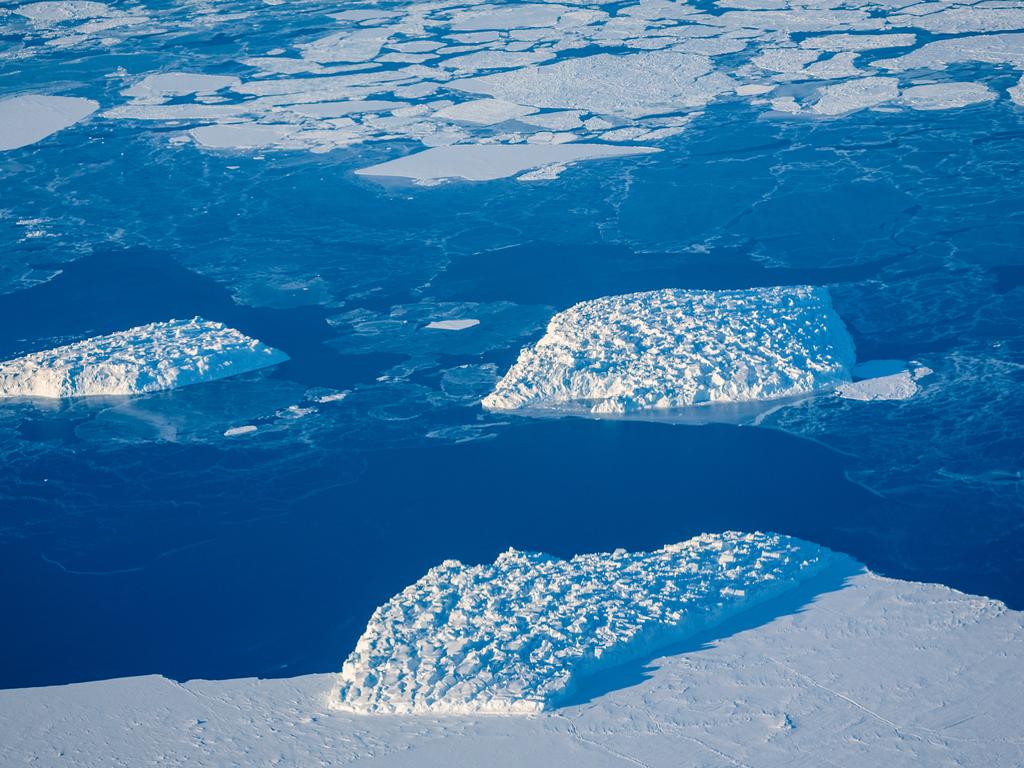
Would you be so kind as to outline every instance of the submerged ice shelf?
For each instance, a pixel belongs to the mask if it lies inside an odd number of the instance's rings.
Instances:
[[[220,323],[207,321],[197,317],[187,321],[173,320],[135,327],[127,330],[29,354],[0,363],[0,397],[26,397],[59,398],[104,395],[130,395],[185,386],[228,377],[267,367],[288,360],[287,355]]]
[[[583,302],[553,316],[544,335],[535,345],[525,348],[514,365],[483,401],[484,408],[499,410],[519,409],[586,408],[595,413],[624,413],[653,409],[680,408],[709,403],[733,403],[782,398],[810,393],[850,381],[855,347],[825,288],[798,286],[719,291],[663,290],[609,297]]]
[[[343,668],[338,707],[355,712],[532,714],[550,707],[571,692],[578,675],[624,662],[678,641],[797,585],[827,564],[830,551],[793,538],[773,534],[728,532],[704,535],[649,553],[615,552],[577,556],[567,561],[545,555],[508,550],[491,565],[468,566],[447,560],[378,609]]]

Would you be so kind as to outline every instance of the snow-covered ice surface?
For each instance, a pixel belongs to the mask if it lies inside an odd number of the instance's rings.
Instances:
[[[285,354],[220,323],[210,322],[197,317],[187,321],[174,320],[141,326],[0,362],[0,397],[63,398],[108,395],[133,395],[217,380],[274,365],[288,359]]]
[[[602,298],[581,303],[553,316],[542,339],[522,351],[517,361],[482,403],[488,409],[584,407],[595,413],[624,413],[654,409],[675,409],[710,403],[737,403],[784,398],[815,392],[848,381],[854,361],[854,345],[825,288],[798,286],[725,291],[664,290]]]
[[[343,667],[338,707],[356,712],[528,714],[550,709],[572,693],[578,676],[629,661],[686,638],[794,586],[828,564],[829,552],[806,542],[771,534],[727,534],[705,535],[649,553],[608,553],[579,555],[567,561],[540,554],[508,550],[491,565],[467,566],[457,561],[444,562],[378,609]]]
[[[98,108],[98,103],[90,99],[73,97],[38,95],[32,94],[12,97],[0,100],[0,151],[10,150],[33,144],[84,119]]]
[[[1024,719],[1024,616],[990,599],[969,596],[944,587],[878,577],[843,555],[832,555],[828,566],[796,588],[670,650],[587,679],[576,700],[533,717],[357,715],[331,706],[339,682],[336,673],[274,680],[248,679],[176,683],[157,675],[55,687],[0,691],[0,761],[4,764],[74,765],[89,768],[117,764],[214,766],[284,762],[300,765],[433,766],[470,765],[517,766],[748,766],[784,768],[797,756],[808,765],[840,765],[858,768],[964,765],[1011,768],[1024,759],[1018,724]]]

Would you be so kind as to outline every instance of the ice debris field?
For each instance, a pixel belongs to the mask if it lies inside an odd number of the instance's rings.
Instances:
[[[431,183],[450,178],[487,180],[527,173],[526,180],[553,179],[567,163],[650,152],[719,103],[745,101],[758,113],[778,118],[840,118],[864,109],[935,111],[989,105],[1005,100],[1024,104],[1024,85],[993,87],[981,72],[964,81],[961,68],[971,66],[993,74],[1024,71],[1024,9],[1018,4],[957,3],[946,0],[881,5],[871,0],[797,3],[726,0],[709,4],[656,0],[634,3],[532,3],[467,5],[445,0],[357,6],[324,14],[330,26],[313,33],[303,29],[273,47],[252,46],[225,56],[215,72],[120,70],[107,75],[122,84],[119,93],[105,96],[97,114],[100,119],[163,126],[156,138],[217,151],[302,150],[320,152],[369,143],[396,144],[392,159],[366,166],[359,173]],[[0,60],[22,61],[58,50],[109,49],[113,54],[150,35],[183,35],[248,18],[254,11],[239,3],[226,13],[191,3],[168,9],[91,2],[35,2],[0,11],[14,39],[34,40],[34,45],[12,44]],[[21,147],[74,123],[99,106],[77,94],[74,85],[54,82],[0,104],[0,150]],[[259,9],[266,16],[289,13],[288,4],[269,3]],[[66,98],[67,106],[40,108],[43,99]]]
[[[700,404],[768,400],[811,393],[850,381],[855,355],[853,342],[824,288],[797,286],[725,291],[661,290],[585,301],[553,316],[542,339],[522,351],[519,358],[482,403],[490,409],[582,407],[594,413],[625,413],[655,409],[683,408]]]
[[[288,359],[285,354],[220,323],[207,321],[197,317],[186,321],[173,320],[145,325],[30,354],[0,363],[0,397],[62,398],[107,395],[133,395],[211,381],[252,371],[277,364]]]
[[[795,586],[827,563],[828,551],[782,535],[728,533],[705,535],[650,553],[615,552],[577,556],[567,561],[543,555],[508,550],[491,565],[468,566],[448,560],[378,609],[343,668],[338,707],[357,712],[530,714],[552,707],[573,690],[575,676],[633,659],[682,639]]]
[[[338,673],[272,680],[242,679],[177,683],[157,675],[52,687],[0,691],[0,760],[3,764],[148,765],[217,766],[243,764],[414,766],[484,765],[505,766],[737,766],[783,768],[798,756],[809,765],[839,764],[859,768],[947,765],[1015,766],[1024,756],[1018,725],[1024,715],[1024,615],[997,602],[940,586],[881,578],[847,557],[797,540],[765,534],[706,535],[650,555],[618,553],[582,556],[567,561],[512,553],[491,566],[440,566],[377,612],[366,633],[371,642],[400,641],[399,645],[377,646],[381,662],[370,685],[399,711],[445,700],[427,698],[444,684],[431,673],[487,682],[503,666],[477,651],[505,652],[505,664],[526,676],[520,700],[540,704],[531,685],[545,680],[527,665],[527,659],[587,638],[587,648],[613,651],[589,657],[591,665],[623,661],[614,644],[628,637],[654,639],[640,630],[650,610],[651,622],[678,613],[683,626],[705,629],[661,657],[652,646],[638,662],[604,669],[580,699],[530,717],[438,716],[443,707],[421,709],[417,715],[362,714],[338,707]],[[563,576],[578,617],[563,603],[530,590]],[[501,632],[522,624],[530,644],[517,646]],[[472,599],[492,611],[459,618]],[[737,608],[736,616],[715,626],[710,619]],[[487,641],[476,648],[458,643],[461,638]],[[439,583],[439,577],[454,571],[456,584]],[[348,671],[339,680],[344,693],[353,679]],[[621,591],[607,579],[624,578]],[[776,596],[755,606],[769,590]]]

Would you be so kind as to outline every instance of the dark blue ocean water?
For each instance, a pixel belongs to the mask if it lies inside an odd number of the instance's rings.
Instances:
[[[289,353],[291,361],[270,371],[147,397],[68,403],[0,404],[0,688],[158,672],[177,678],[294,674],[339,668],[374,607],[446,557],[485,562],[511,545],[561,555],[619,548],[654,548],[704,531],[758,529],[794,534],[849,553],[885,575],[944,583],[1024,608],[1023,439],[1024,413],[1024,176],[1019,172],[1024,113],[1004,102],[950,113],[863,113],[833,122],[769,120],[741,105],[722,106],[653,156],[572,167],[557,182],[527,185],[514,181],[415,188],[361,181],[352,171],[412,147],[389,145],[326,153],[215,154],[166,144],[159,126],[95,120],[0,158],[0,359],[147,322],[197,315],[227,323]],[[796,283],[827,284],[863,358],[916,359],[934,370],[917,398],[899,403],[856,403],[828,397],[778,412],[759,427],[500,417],[483,413],[476,402],[557,309],[594,296],[665,287],[730,288]],[[116,88],[93,76],[125,63],[122,58],[70,57],[63,75],[99,98]],[[140,72],[180,48],[231,49],[233,40],[197,34],[131,65]],[[445,313],[482,319],[475,329],[439,335],[422,326]],[[44,75],[27,67],[0,81],[8,91]],[[260,428],[250,437],[225,438],[224,430],[249,423]],[[992,87],[1006,88],[1016,76],[986,73]],[[47,236],[26,237],[28,219]]]

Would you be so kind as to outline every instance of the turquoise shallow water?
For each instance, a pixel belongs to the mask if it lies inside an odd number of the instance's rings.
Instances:
[[[179,678],[290,674],[338,668],[374,607],[441,559],[488,560],[510,545],[563,555],[616,547],[651,548],[707,530],[762,529],[797,535],[852,554],[886,575],[944,583],[1024,607],[1021,513],[1024,188],[1019,162],[1024,111],[1004,102],[946,113],[862,112],[836,122],[771,120],[741,104],[722,105],[653,155],[573,166],[556,182],[527,185],[513,180],[423,188],[361,180],[352,171],[413,148],[402,142],[329,152],[214,153],[168,143],[165,125],[95,119],[0,157],[0,358],[134,325],[196,314],[227,323],[289,353],[291,361],[270,371],[142,398],[71,403],[11,402],[0,407],[0,587],[5,595],[0,686],[34,685],[155,672]],[[916,359],[935,371],[912,401],[865,404],[826,398],[776,412],[759,428],[513,418],[484,414],[476,403],[556,310],[595,296],[659,288],[733,288],[799,283],[827,284],[863,358]],[[9,94],[51,83],[54,65],[75,94],[109,100],[123,84],[103,77],[123,65],[138,73],[190,61],[207,72],[236,74],[239,46],[270,48],[275,36],[324,33],[312,16],[274,13],[211,31],[138,39],[114,52],[56,50],[26,62],[4,61],[0,89]],[[480,318],[480,325],[460,332],[428,332],[427,321],[447,316]],[[951,73],[1006,88],[1014,75],[961,68]],[[252,424],[259,429],[247,437],[225,438],[225,429]]]

